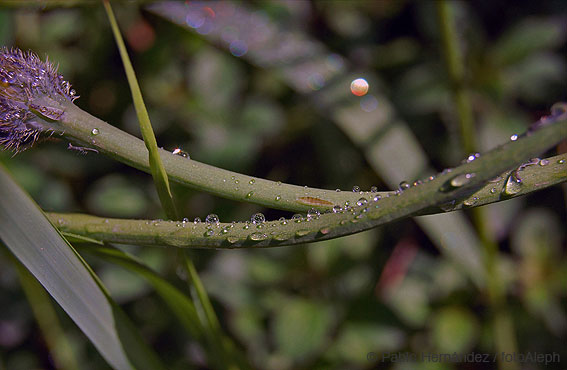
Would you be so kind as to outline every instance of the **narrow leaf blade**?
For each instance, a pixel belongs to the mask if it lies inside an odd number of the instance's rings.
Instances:
[[[3,195],[0,199],[0,237],[6,246],[39,281],[89,338],[109,364],[117,369],[132,369],[132,365],[126,356],[114,327],[115,323],[107,297],[93,278],[76,252],[61,236],[45,217],[35,203],[23,192],[2,167],[0,171],[0,188]]]
[[[158,151],[157,143],[137,79],[117,23],[109,1],[105,0],[103,2],[118,47],[132,95],[134,104],[143,138],[149,153],[149,159],[150,169],[158,194],[161,203],[169,219],[177,219],[177,212],[174,204],[167,174]]]
[[[115,369],[165,369],[154,352],[149,349],[141,339],[133,325],[117,304],[113,302],[103,286],[83,259],[52,225],[34,202],[10,177],[4,167],[0,165],[0,190],[2,194],[0,198],[0,239],[21,263],[28,269],[87,336],[107,362]]]

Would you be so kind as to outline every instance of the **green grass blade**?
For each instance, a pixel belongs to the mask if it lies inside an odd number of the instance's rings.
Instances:
[[[176,316],[190,335],[199,340],[203,338],[203,329],[199,323],[199,318],[197,312],[193,303],[190,299],[148,267],[134,257],[129,255],[118,249],[105,246],[96,247],[83,247],[81,250],[115,264],[117,264],[127,269],[148,281]]]
[[[179,249],[178,253],[179,259],[182,263],[187,275],[187,280],[194,288],[204,316],[202,320],[207,324],[203,326],[208,330],[204,333],[217,362],[220,363],[222,368],[229,368],[231,369],[242,368],[242,360],[240,366],[237,366],[239,356],[237,352],[229,350],[234,348],[233,344],[229,340],[223,333],[219,322],[214,311],[212,304],[202,283],[192,262],[188,257],[184,250]]]
[[[169,219],[176,219],[178,218],[171,191],[167,174],[159,154],[156,140],[149,117],[133,67],[130,60],[121,34],[109,1],[103,0],[104,5],[117,44],[127,77],[143,138],[149,153],[149,159],[150,169],[159,197],[161,203]]]
[[[111,299],[103,286],[86,263],[51,224],[31,198],[12,180],[3,167],[0,167],[0,189],[3,195],[0,199],[0,237],[6,246],[35,277],[81,329],[109,364],[116,369],[163,369],[156,355],[139,340],[124,342],[124,338],[138,338],[137,332],[131,330],[131,325],[119,308]]]
[[[38,282],[35,278],[17,259],[11,255],[18,274],[21,286],[31,307],[49,351],[58,369],[67,370],[79,369],[77,361],[73,353],[72,348],[62,328],[50,298],[43,287]]]
[[[109,0],[103,0],[104,6],[111,24],[114,36],[116,40],[128,79],[145,144],[149,152],[149,162],[151,171],[160,199],[162,205],[167,215],[171,219],[179,219],[174,205],[167,175],[159,153],[156,141],[138,83],[115,18]],[[216,334],[212,337],[211,344],[217,351],[221,357],[221,363],[226,364],[230,361],[224,349],[222,338],[222,334],[218,325],[218,320],[194,266],[192,262],[183,251],[179,253],[183,264],[188,270],[188,278],[196,289],[198,293],[198,297],[206,316],[206,322],[210,332]]]
[[[200,319],[196,308],[191,299],[152,270],[134,257],[116,248],[94,246],[96,247],[85,247],[81,250],[104,260],[121,266],[142,277],[148,281],[183,326],[187,332],[197,340],[204,344],[210,340],[206,327],[200,324]],[[207,346],[204,347],[209,350],[209,359],[211,364],[217,364],[216,368],[222,368],[230,359],[235,360],[239,368],[243,369],[251,367],[247,364],[244,355],[237,350],[233,342],[228,338],[218,329],[215,334],[219,336],[213,344],[222,343],[225,345],[221,354],[225,352],[230,352],[230,357],[225,356],[219,359],[219,352]],[[216,322],[216,329],[220,328],[215,316],[208,319]],[[206,295],[203,299],[210,303]]]

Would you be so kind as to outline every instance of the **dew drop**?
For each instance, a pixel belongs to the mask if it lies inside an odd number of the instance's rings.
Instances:
[[[306,229],[303,229],[296,231],[296,236],[301,237],[308,235],[310,232],[310,231]]]
[[[175,148],[172,152],[172,154],[180,156],[186,158],[190,159],[190,157],[188,153],[184,151],[179,148]]]
[[[351,82],[350,89],[352,93],[353,94],[357,96],[363,96],[368,92],[369,86],[368,82],[363,78],[357,78]]]
[[[541,159],[543,160],[539,161],[539,165],[541,166],[545,166],[549,164],[550,162],[550,161],[546,159]]]
[[[276,234],[273,238],[274,240],[279,241],[283,241],[287,240],[291,238],[291,235],[283,233],[279,233],[281,234]]]
[[[378,192],[378,188],[376,186],[372,186],[370,189],[370,192],[374,193]]]
[[[251,179],[250,181],[249,179],[249,184],[252,185],[255,183],[255,179]]]
[[[475,178],[475,173],[469,173],[465,174],[461,174],[454,177],[448,181],[444,184],[441,186],[440,191],[444,192],[448,192],[461,187],[469,183],[474,176]]]
[[[267,235],[263,233],[256,232],[249,235],[249,239],[253,241],[260,241],[265,240],[269,237]]]
[[[341,192],[341,189],[338,188],[334,191],[338,192]]]
[[[275,198],[275,201],[280,201],[281,200],[281,196],[279,195],[278,194]]]
[[[251,191],[247,193],[245,197],[247,199],[249,199],[253,196],[254,192],[252,191]]]
[[[198,224],[201,223],[201,219],[199,217],[195,217],[194,221],[193,222],[194,224]]]
[[[246,221],[243,227],[244,231],[245,230],[249,229],[250,226],[250,222],[248,221]]]
[[[460,187],[470,182],[470,180],[476,175],[473,173],[468,173],[458,176],[457,176],[452,179],[451,178],[450,184],[455,187]]]
[[[565,164],[566,163],[565,159],[560,159],[556,162],[559,164]]]
[[[478,153],[473,153],[475,154],[470,154],[467,158],[465,162],[468,163],[469,163],[480,157],[480,154]]]
[[[517,134],[513,134],[510,138],[511,141],[516,141],[518,139],[518,135]]]
[[[494,187],[490,189],[490,193],[493,194],[495,194],[497,191],[498,190]]]
[[[287,225],[288,222],[287,221],[284,217],[281,217],[279,220],[281,225]]]
[[[361,191],[359,186],[353,186],[352,191],[355,192],[359,192]]]
[[[339,205],[335,205],[332,209],[333,213],[338,213],[342,211],[343,210],[341,206]]]
[[[219,215],[214,214],[210,214],[205,218],[206,223],[211,224],[219,224],[220,220],[218,216]]]
[[[310,220],[319,218],[320,214],[321,213],[317,210],[313,208],[311,208],[307,213],[307,218],[308,222]]]
[[[260,224],[264,223],[266,219],[265,218],[264,214],[260,213],[255,213],[255,214],[251,216],[251,222],[254,224]]]
[[[301,214],[294,214],[291,219],[295,222],[298,223],[300,223],[302,221],[303,217]]]
[[[410,187],[409,183],[407,181],[403,181],[399,183],[398,190],[399,192],[403,192],[405,190],[409,189]]]
[[[522,187],[522,183],[521,179],[518,178],[513,174],[509,176],[506,182],[504,189],[504,195],[512,196],[520,192]]]
[[[92,135],[98,135],[100,133],[99,129],[95,128],[93,128],[91,132]]]
[[[209,229],[204,233],[204,237],[205,236],[209,237],[214,236],[214,231],[211,229]]]
[[[360,206],[364,205],[368,203],[368,200],[365,198],[363,197],[359,199],[356,204],[359,206]]]
[[[234,244],[239,241],[238,237],[234,236],[228,236],[226,239],[228,243],[233,244]]]
[[[379,201],[382,197],[381,195],[376,195],[373,197],[373,201],[375,202]]]
[[[478,201],[479,198],[477,197],[472,197],[474,198],[470,198],[464,201],[463,204],[468,207],[474,206]]]

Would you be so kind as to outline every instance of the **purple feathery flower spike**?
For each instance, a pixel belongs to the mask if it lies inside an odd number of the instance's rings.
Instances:
[[[60,102],[64,100],[73,101],[78,97],[72,89],[70,83],[57,73],[57,68],[47,61],[43,62],[38,56],[31,52],[23,52],[19,49],[2,47],[0,51],[0,147],[6,150],[11,150],[17,153],[30,147],[43,135],[54,131],[48,125],[49,120],[56,121],[62,116],[63,111],[35,103],[36,100],[46,97]]]

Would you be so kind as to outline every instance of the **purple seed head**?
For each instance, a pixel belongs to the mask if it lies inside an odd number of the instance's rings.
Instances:
[[[57,68],[47,61],[43,62],[39,57],[31,52],[23,52],[16,48],[10,48],[2,47],[0,51],[0,147],[6,150],[11,150],[17,153],[30,147],[43,135],[52,132],[45,118],[52,118],[46,114],[36,115],[39,110],[52,113],[53,109],[35,104],[35,100],[46,97],[59,102],[64,101],[74,101],[77,97],[69,82],[64,80],[63,76],[57,73]]]

